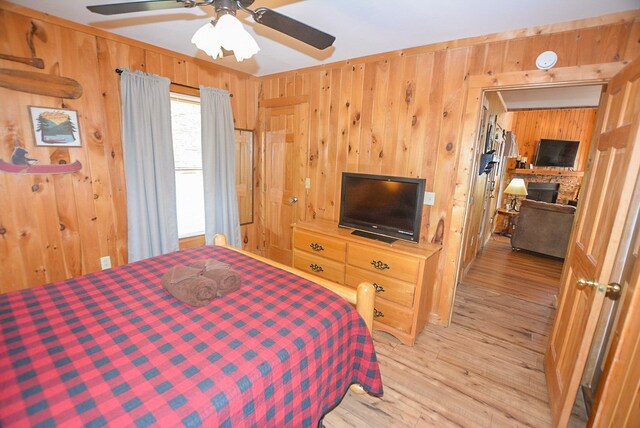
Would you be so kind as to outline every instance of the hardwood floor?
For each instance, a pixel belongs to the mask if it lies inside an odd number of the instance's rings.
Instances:
[[[546,427],[552,425],[543,367],[543,356],[553,321],[555,302],[562,266],[559,260],[511,250],[507,238],[498,237],[491,240],[458,287],[451,326],[447,328],[429,325],[419,336],[414,347],[405,346],[391,336],[381,332],[373,332],[385,389],[382,399],[348,393],[340,405],[323,419],[325,427],[447,427],[452,426],[475,427]]]

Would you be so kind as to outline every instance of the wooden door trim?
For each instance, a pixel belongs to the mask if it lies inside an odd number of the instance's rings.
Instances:
[[[585,265],[588,278],[605,284],[619,279],[622,275],[622,265],[619,261],[621,247],[634,195],[637,195],[637,177],[640,170],[640,149],[638,141],[638,118],[634,115],[624,124],[621,117],[627,118],[630,100],[629,81],[634,80],[637,86],[640,73],[640,57],[632,62],[629,68],[611,79],[606,93],[601,100],[597,123],[590,148],[585,185],[581,196],[582,202],[577,214],[577,222],[570,240],[575,243],[569,252],[562,279],[562,295],[549,345],[544,361],[554,426],[563,426],[567,424],[583,372],[583,364],[587,358],[604,298],[603,292],[587,296],[588,305],[583,312],[586,323],[581,336],[566,337],[567,332],[571,333],[578,324],[570,320],[571,325],[560,324],[559,320],[567,320],[574,315],[573,309],[582,296],[572,293],[581,293],[574,288],[576,279],[583,275],[580,270]],[[593,248],[593,224],[600,224],[599,234],[604,233],[608,239]],[[571,348],[576,353],[565,355],[565,348],[575,339],[580,339],[578,347]],[[611,213],[611,203],[616,207],[610,217],[598,218],[600,211]],[[625,149],[620,165],[616,165],[617,150]],[[592,413],[590,423],[598,416],[598,408]],[[608,383],[608,373],[604,373],[601,382]],[[566,362],[574,363],[574,367],[568,370]],[[614,181],[610,181],[610,174],[614,174]],[[613,172],[616,167],[621,174]],[[587,215],[595,216],[589,221]],[[624,366],[624,361],[617,364]]]
[[[635,252],[635,268],[627,274],[630,276],[623,281],[617,281],[622,284],[624,296],[620,297],[621,303],[617,316],[619,320],[616,325],[609,351],[606,357],[604,369],[597,390],[589,426],[629,426],[636,425],[640,419],[640,415],[638,403],[640,399],[634,392],[637,388],[640,366],[636,363],[640,357],[640,288],[639,284],[640,268],[640,261],[637,254],[639,234],[637,220],[640,201],[640,178],[637,178],[634,192],[633,205],[630,211],[630,218],[636,217],[636,221],[628,221],[625,230],[625,235],[630,237],[627,259]],[[620,275],[624,280],[624,272]]]
[[[456,167],[457,173],[451,221],[449,228],[449,244],[444,256],[457,262],[453,265],[447,265],[443,273],[442,284],[454,284],[445,296],[434,295],[434,307],[432,308],[431,321],[437,324],[446,325],[450,323],[457,285],[463,274],[462,262],[464,255],[463,244],[466,238],[471,182],[478,177],[471,173],[474,169],[473,161],[478,151],[477,135],[483,95],[486,90],[498,90],[574,86],[589,84],[605,84],[627,64],[620,62],[586,66],[564,67],[544,71],[536,70],[524,72],[510,72],[491,75],[479,75],[471,76],[467,79],[466,98],[459,141],[460,153]],[[440,318],[440,313],[448,313],[447,319]]]
[[[309,96],[296,96],[270,99],[261,101],[258,110],[259,121],[257,131],[260,144],[259,155],[259,173],[261,178],[260,195],[260,203],[258,209],[259,219],[257,229],[259,240],[259,251],[261,255],[267,256],[269,249],[269,240],[266,233],[267,209],[265,202],[267,177],[266,168],[267,146],[267,132],[266,115],[276,110],[290,107],[293,115],[297,114],[301,111],[306,112],[298,119],[298,125],[293,133],[285,133],[285,139],[287,143],[294,143],[297,136],[304,136],[305,140],[298,148],[301,152],[296,154],[295,164],[304,165],[300,172],[302,181],[294,183],[294,187],[298,189],[298,195],[304,195],[298,203],[302,206],[306,206],[306,190],[304,186],[304,179],[307,175],[308,166],[305,160],[309,150]]]
[[[637,281],[640,274],[640,264],[638,250],[639,231],[638,216],[640,201],[640,178],[636,175],[635,185],[631,187],[629,214],[621,235],[628,237],[629,241],[622,251],[627,253],[623,265],[616,269],[621,274],[610,279],[619,282],[623,285],[623,294],[620,299],[621,304],[617,315],[618,319],[609,352],[606,357],[604,370],[596,392],[596,397],[589,422],[589,426],[636,426],[640,420],[638,388],[640,367],[637,362],[640,355],[640,286]],[[630,70],[617,76],[611,82],[611,86],[617,86],[617,80],[628,81],[633,77]],[[635,266],[625,279],[625,265],[631,257],[635,257]],[[637,124],[632,128],[637,138],[639,130]],[[629,171],[628,178],[633,173]],[[637,158],[636,163],[640,162]]]
[[[601,64],[556,68],[549,70],[535,70],[524,72],[509,72],[492,75],[477,75],[469,76],[467,83],[469,89],[479,89],[500,90],[558,86],[581,86],[589,84],[601,84],[607,82],[628,64],[624,62],[613,62]]]
[[[269,108],[278,107],[291,106],[299,104],[308,103],[309,101],[309,95],[303,95],[301,96],[280,97],[278,98],[264,99],[259,101],[258,106],[261,108]]]

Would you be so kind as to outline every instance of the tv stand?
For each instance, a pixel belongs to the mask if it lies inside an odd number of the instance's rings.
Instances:
[[[380,235],[373,233],[367,232],[360,230],[355,230],[350,233],[354,235],[370,239],[381,241],[387,243],[392,243],[398,240],[395,238]]]
[[[359,232],[352,234],[352,230],[338,227],[336,223],[325,220],[316,220],[309,222],[299,222],[293,225],[293,266],[313,275],[354,288],[364,281],[374,285],[376,292],[373,328],[390,333],[408,345],[413,345],[416,337],[427,323],[431,307],[434,283],[437,273],[440,246],[426,243],[411,243],[400,240],[391,245],[378,241],[379,235],[366,235],[368,239],[361,237]]]

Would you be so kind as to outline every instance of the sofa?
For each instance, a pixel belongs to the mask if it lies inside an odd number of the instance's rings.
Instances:
[[[565,257],[574,220],[576,208],[575,206],[556,204],[526,199],[521,202],[519,214],[513,220],[513,230],[511,240],[511,248],[527,250],[559,258]]]

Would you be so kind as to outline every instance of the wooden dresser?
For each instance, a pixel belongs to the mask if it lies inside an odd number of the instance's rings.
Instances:
[[[417,335],[428,322],[435,274],[440,247],[432,244],[415,244],[398,241],[391,244],[351,235],[351,230],[338,228],[336,223],[324,221],[314,221],[293,224],[293,266],[302,270],[339,283],[354,287],[364,281],[372,283],[376,289],[376,300],[374,314],[374,328],[390,333],[408,345],[413,345]]]

